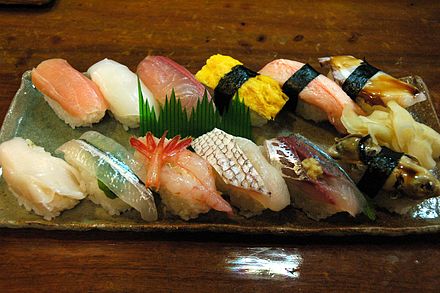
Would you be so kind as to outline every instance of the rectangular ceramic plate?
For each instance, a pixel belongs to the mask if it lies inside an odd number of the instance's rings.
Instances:
[[[237,216],[231,219],[222,214],[212,211],[194,220],[186,222],[171,216],[163,217],[157,222],[149,223],[143,222],[135,211],[125,213],[120,216],[110,216],[100,207],[87,200],[83,201],[73,209],[66,211],[52,221],[47,221],[19,206],[14,196],[10,193],[4,180],[0,177],[0,227],[71,230],[88,230],[92,229],[138,231],[211,231],[226,232],[319,235],[317,234],[345,235],[366,234],[397,235],[440,231],[440,198],[432,198],[420,204],[407,215],[401,216],[380,210],[377,211],[377,220],[373,222],[363,217],[356,218],[340,215],[327,220],[318,222],[307,218],[303,212],[292,207],[277,213],[266,211],[262,215],[247,219]],[[68,140],[78,138],[82,133],[91,129],[103,133],[128,147],[128,139],[136,130],[127,133],[118,122],[108,115],[99,123],[90,128],[82,128],[72,129],[57,117],[39,93],[32,85],[29,71],[23,75],[22,84],[13,101],[3,123],[0,134],[0,143],[16,136],[27,138],[51,152]],[[298,132],[325,148],[332,144],[337,133],[327,124],[316,124],[291,115],[284,114],[274,122],[254,132],[260,143],[264,137],[273,137],[277,135]],[[438,119],[430,99],[419,104],[411,109],[416,119],[429,125],[439,132],[440,128]],[[415,85],[429,96],[423,81],[417,77],[407,77],[407,81]]]

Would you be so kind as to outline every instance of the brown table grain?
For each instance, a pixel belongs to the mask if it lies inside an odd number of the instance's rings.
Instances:
[[[78,69],[84,71],[93,63],[107,57],[121,62],[134,69],[137,63],[149,53],[169,56],[195,73],[209,56],[218,52],[234,56],[255,70],[275,58],[289,58],[317,65],[316,58],[332,54],[351,54],[368,59],[372,63],[397,76],[416,74],[422,76],[430,89],[436,108],[440,111],[440,1],[207,1],[79,1],[61,0],[42,7],[0,5],[0,119],[4,117],[13,96],[19,85],[21,74],[45,59],[55,57],[65,58]],[[304,291],[377,292],[440,291],[440,235],[426,235],[389,238],[383,237],[295,237],[237,235],[209,233],[184,234],[85,232],[65,232],[0,229],[0,292],[30,291],[35,292],[79,291],[170,292],[281,292]]]

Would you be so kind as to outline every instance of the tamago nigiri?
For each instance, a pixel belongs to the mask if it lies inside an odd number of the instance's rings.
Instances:
[[[107,105],[102,94],[97,86],[93,82],[80,72],[73,68],[66,60],[60,59],[50,59],[40,63],[37,67],[32,70],[32,82],[37,89],[43,93],[44,98],[56,113],[58,117],[74,128],[80,126],[89,126],[93,123],[98,122],[104,117]]]

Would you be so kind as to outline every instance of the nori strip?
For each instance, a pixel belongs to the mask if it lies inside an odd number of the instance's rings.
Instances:
[[[378,154],[372,155],[367,154],[365,146],[365,142],[371,137],[367,136],[360,140],[359,145],[359,151],[361,160],[368,166],[366,171],[357,185],[360,190],[373,199],[382,188],[386,181],[393,171],[398,165],[403,153],[396,152],[386,147],[381,147],[381,150]]]
[[[363,61],[347,78],[343,83],[342,88],[347,94],[351,99],[355,100],[359,93],[365,85],[369,79],[375,75],[380,70],[374,67],[365,61]]]
[[[250,78],[255,77],[260,74],[249,69],[242,65],[237,65],[232,68],[231,71],[226,74],[222,77],[217,85],[214,90],[214,101],[217,109],[222,115],[229,105],[234,95],[243,84]]]
[[[321,74],[308,64],[306,64],[297,71],[283,84],[282,89],[285,94],[289,97],[289,99],[284,107],[290,111],[295,112],[297,106],[299,93],[313,80]]]

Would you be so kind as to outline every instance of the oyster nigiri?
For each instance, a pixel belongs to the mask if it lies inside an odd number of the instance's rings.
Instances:
[[[0,164],[2,168],[3,176],[10,190],[17,199],[20,205],[23,205],[28,211],[33,210],[36,214],[44,217],[48,221],[57,216],[64,210],[73,208],[82,199],[86,196],[84,186],[81,181],[79,172],[60,158],[53,157],[41,147],[35,145],[29,140],[25,140],[19,137],[16,137],[11,140],[5,142],[0,145]]]
[[[94,83],[81,73],[68,64],[67,60],[59,59],[49,59],[41,63],[31,71],[32,82],[37,89],[43,93],[45,99],[59,117],[73,128],[80,126],[89,126],[93,123],[98,122],[104,117],[107,105],[99,89]]]
[[[145,221],[153,221],[157,220],[157,212],[152,192],[145,187],[130,167],[136,167],[134,161],[129,153],[121,146],[112,140],[96,132],[86,132],[80,139],[68,141],[57,149],[57,152],[62,154],[65,160],[77,168],[80,172],[81,176],[86,183],[87,191],[91,194],[93,202],[98,203],[111,214],[118,214],[132,207],[137,210]]]
[[[365,61],[351,56],[334,56],[319,58],[320,65],[329,70],[329,76],[339,84],[345,92],[363,108],[368,109],[368,105],[385,105],[390,101],[395,101],[401,106],[406,108],[419,102],[426,100],[426,95],[413,86],[395,78],[372,66]]]
[[[354,183],[340,166],[329,156],[325,152],[301,135],[296,134],[288,137],[281,137],[265,141],[265,152],[271,163],[281,171],[289,189],[294,205],[300,208],[311,218],[317,220],[323,219],[340,212],[348,212],[352,217],[364,211],[368,216],[373,217],[365,199]]]
[[[139,126],[139,105],[138,82],[137,76],[124,65],[112,60],[104,59],[91,66],[87,72],[100,89],[109,105],[110,110],[118,121],[122,123],[125,127],[134,128]],[[148,88],[141,82],[141,88],[144,99],[148,99],[148,105],[154,109],[157,118],[159,114],[159,106]]]
[[[246,139],[230,135],[221,130],[216,128],[210,132],[201,136],[193,141],[192,146],[197,153],[208,161],[214,168],[217,176],[216,180],[218,188],[229,195],[232,205],[236,206],[241,210],[242,214],[250,216],[260,213],[267,208],[274,211],[280,211],[290,204],[290,199],[287,187],[279,171],[267,162],[260,150],[258,146],[251,141]]]
[[[176,98],[180,100],[182,106],[190,113],[191,109],[195,107],[198,100],[202,98],[205,92],[205,88],[200,82],[196,80],[192,73],[169,58],[162,56],[148,56],[143,60],[141,61],[137,67],[137,73],[142,81],[151,91],[155,98],[162,107],[165,103],[166,97],[170,97],[173,89],[174,90]],[[209,92],[207,93],[209,100],[210,98]]]
[[[145,180],[146,187],[154,188],[160,195],[163,203],[169,211],[185,220],[196,218],[199,214],[208,212],[211,209],[232,214],[232,209],[229,204],[222,198],[216,189],[213,171],[211,167],[206,161],[196,154],[186,149],[191,142],[190,138],[181,140],[179,135],[168,141],[165,141],[166,132],[158,141],[149,131],[145,138],[132,138],[130,141],[131,145],[136,149],[135,156],[139,161],[143,163],[145,168],[137,173]]]
[[[339,132],[346,133],[346,131],[340,120],[343,108],[347,105],[351,105],[361,115],[363,112],[338,85],[331,80],[317,72],[307,64],[305,64],[295,61],[283,59],[277,59],[265,65],[259,72],[260,74],[272,77],[281,85],[283,90],[288,95],[289,99],[284,108],[288,108],[289,111],[295,112],[306,119],[312,120],[316,122],[327,120],[334,125]]]

